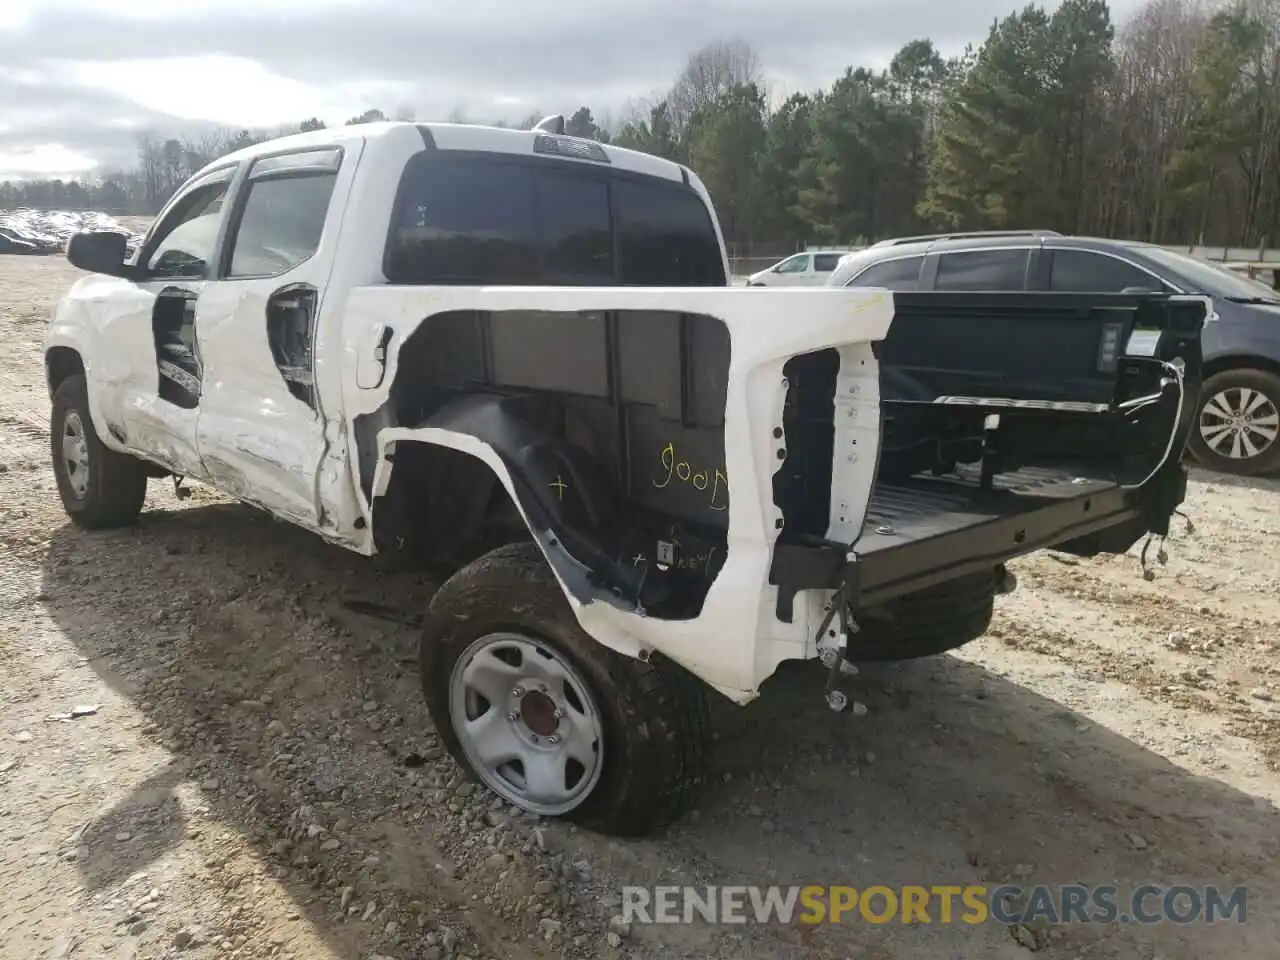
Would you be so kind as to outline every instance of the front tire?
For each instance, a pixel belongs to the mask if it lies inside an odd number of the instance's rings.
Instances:
[[[135,522],[141,511],[145,498],[148,470],[140,460],[104,447],[98,436],[90,414],[86,382],[83,375],[77,374],[64,380],[54,392],[51,419],[51,452],[55,477],[64,508],[73,523],[82,528],[93,530],[123,527]]]
[[[1188,445],[1198,462],[1209,469],[1238,476],[1253,476],[1280,471],[1280,376],[1265,370],[1241,368],[1221,372],[1209,377],[1202,386],[1200,406]]]
[[[707,701],[701,683],[680,668],[656,656],[645,663],[610,651],[582,630],[538,546],[529,542],[495,549],[457,573],[438,590],[427,610],[420,650],[421,677],[427,705],[441,739],[456,761],[495,793],[526,811],[565,819],[604,834],[632,837],[650,834],[673,822],[694,803],[705,774],[710,737]]]

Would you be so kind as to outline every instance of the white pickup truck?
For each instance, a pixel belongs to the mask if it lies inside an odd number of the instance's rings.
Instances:
[[[1180,460],[1199,383],[1204,300],[1184,297],[748,289],[732,287],[717,219],[699,178],[677,163],[544,130],[518,131],[445,124],[382,123],[293,135],[223,157],[190,179],[170,200],[133,256],[118,233],[79,233],[68,243],[68,259],[87,273],[57,306],[46,340],[53,465],[67,514],[87,530],[134,524],[150,477],[198,480],[363,555],[391,554],[451,570],[422,619],[421,682],[439,733],[457,760],[500,796],[527,810],[627,836],[666,825],[690,804],[706,766],[708,686],[745,704],[784,659],[819,659],[828,671],[827,703],[839,711],[849,702],[837,685],[858,661],[918,657],[956,648],[986,631],[996,595],[1014,587],[1004,561],[1037,549],[1117,553],[1166,530],[1186,488]]]

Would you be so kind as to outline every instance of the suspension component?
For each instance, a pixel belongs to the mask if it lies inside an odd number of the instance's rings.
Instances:
[[[836,712],[842,712],[849,707],[851,701],[845,693],[836,688],[841,676],[853,676],[858,674],[857,666],[847,660],[851,636],[859,632],[859,626],[851,614],[843,586],[832,598],[829,608],[818,631],[817,638],[819,645],[828,632],[833,620],[839,619],[836,645],[819,647],[819,659],[828,671],[827,681],[824,688],[824,698],[829,708]],[[864,704],[852,702],[854,715],[863,716],[868,712]]]

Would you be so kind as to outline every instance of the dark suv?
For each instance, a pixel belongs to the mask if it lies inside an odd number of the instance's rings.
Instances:
[[[1205,466],[1230,474],[1256,475],[1280,470],[1280,292],[1203,260],[1144,243],[1064,236],[1050,231],[956,234],[888,240],[844,257],[828,282],[834,286],[873,286],[896,290],[1119,292],[1156,291],[1208,295],[1215,306],[1202,339],[1205,377],[1197,424],[1190,437],[1191,453]]]

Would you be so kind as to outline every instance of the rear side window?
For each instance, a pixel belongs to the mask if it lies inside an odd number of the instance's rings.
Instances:
[[[1051,291],[1116,293],[1135,287],[1158,291],[1164,288],[1160,280],[1140,269],[1117,258],[1087,251],[1058,249],[1053,251],[1050,285]]]
[[[264,178],[250,182],[241,218],[234,238],[228,278],[279,276],[308,260],[318,248],[336,180],[336,171]]]
[[[408,179],[401,193],[387,265],[388,277],[395,282],[429,284],[537,284],[540,273],[533,187],[534,171],[528,167],[493,162],[473,165],[447,162],[413,165],[405,172]]]
[[[895,291],[909,291],[917,289],[919,276],[924,259],[923,257],[912,257],[881,262],[870,267],[850,281],[846,286],[870,287],[880,287]]]
[[[940,258],[935,286],[935,290],[970,291],[1020,291],[1025,289],[1026,270],[1030,249],[1015,250],[978,250],[943,254]]]
[[[814,268],[815,272],[833,272],[838,264],[842,254],[835,253],[831,254],[814,254]]]
[[[455,153],[423,153],[410,162],[401,186],[385,261],[385,272],[392,283],[422,284],[687,285],[725,283],[719,244],[706,209],[697,195],[680,184],[637,179],[568,162]]]

